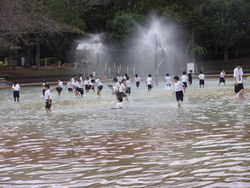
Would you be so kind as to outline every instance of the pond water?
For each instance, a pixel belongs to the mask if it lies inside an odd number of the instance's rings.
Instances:
[[[143,81],[139,90],[133,85],[129,103],[124,102],[124,109],[114,110],[108,109],[116,106],[116,100],[105,82],[101,97],[99,98],[92,92],[85,94],[83,98],[75,97],[64,89],[61,97],[57,96],[56,91],[53,92],[52,114],[46,115],[44,108],[44,99],[41,94],[42,88],[38,87],[22,88],[20,93],[21,97],[19,103],[13,101],[11,89],[0,90],[1,98],[0,114],[1,118],[0,130],[0,187],[153,187],[250,187],[250,111],[249,107],[250,101],[248,97],[250,89],[246,89],[246,100],[236,100],[234,96],[232,79],[227,79],[227,86],[218,86],[218,79],[206,79],[205,89],[200,89],[197,82],[187,88],[182,108],[178,108],[175,98],[172,94],[173,88],[169,89],[165,88],[163,82],[153,88],[149,93]],[[244,85],[248,88],[249,84],[247,80]]]

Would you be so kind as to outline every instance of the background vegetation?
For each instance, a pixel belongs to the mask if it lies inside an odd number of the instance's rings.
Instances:
[[[10,57],[18,53],[12,52],[18,50],[20,56],[26,56],[25,67],[36,65],[39,70],[40,64],[40,59],[50,58],[57,62],[66,62],[71,60],[66,58],[76,46],[71,42],[77,39],[82,38],[84,33],[107,33],[105,42],[115,47],[110,50],[128,50],[129,40],[134,33],[133,25],[136,22],[144,25],[147,17],[153,14],[162,18],[167,22],[173,23],[182,26],[184,39],[186,43],[187,58],[194,62],[205,60],[224,60],[248,57],[250,56],[250,2],[246,0],[137,0],[0,0],[0,62],[5,57]]]

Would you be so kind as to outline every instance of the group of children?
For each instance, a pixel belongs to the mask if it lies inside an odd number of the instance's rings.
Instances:
[[[73,92],[75,96],[83,97],[85,89],[86,93],[92,90],[95,93],[95,84],[97,88],[97,96],[100,97],[103,88],[103,84],[99,81],[105,79],[106,77],[95,79],[94,80],[93,75],[89,75],[89,77],[85,77],[84,81],[83,81],[81,73],[77,79],[74,75],[66,85],[68,92]],[[111,109],[123,109],[123,99],[124,97],[128,103],[129,101],[128,97],[131,93],[131,83],[133,80],[136,84],[137,90],[140,86],[141,78],[135,73],[135,77],[132,81],[126,73],[123,77],[119,74],[112,80],[116,83],[113,85],[107,85],[112,90],[112,94],[116,96],[118,103],[116,107]],[[193,80],[192,77],[193,72],[191,69],[187,77],[185,70],[180,78],[176,76],[172,79],[167,72],[164,81],[167,87],[171,87],[171,84],[174,83],[174,90],[173,95],[175,94],[177,102],[179,107],[181,106],[181,101],[183,101],[184,96],[183,92],[186,93],[186,89],[188,86],[188,84],[191,85]],[[49,90],[50,86],[46,80],[44,80],[42,93],[45,98],[45,109],[47,113],[51,110],[52,98],[50,92],[57,90],[59,97],[63,89],[63,81],[59,77],[58,84],[51,90]],[[19,102],[20,94],[19,95],[20,86],[16,80],[12,87],[14,100]],[[146,80],[146,85],[149,91],[151,91],[154,84],[151,73]],[[205,76],[201,70],[198,77],[200,88],[204,88],[205,82],[204,80]],[[226,86],[225,77],[225,72],[223,69],[220,74],[219,85],[223,82]],[[241,89],[236,95],[236,99],[241,99],[245,98],[243,94],[244,94],[244,89]]]

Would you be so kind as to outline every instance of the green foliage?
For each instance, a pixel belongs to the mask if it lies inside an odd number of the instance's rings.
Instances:
[[[209,0],[206,5],[207,6],[203,6],[203,11],[206,18],[207,28],[207,32],[210,33],[211,38],[209,39],[211,40],[216,44],[223,47],[232,47],[236,42],[238,40],[243,36],[246,31],[244,25],[247,21],[246,15],[247,11],[244,0]]]
[[[107,28],[111,34],[110,35],[112,42],[117,45],[118,44],[120,44],[130,37],[134,34],[135,22],[135,21],[139,22],[141,20],[141,16],[136,14],[119,12],[115,15],[114,19],[108,21],[107,24]]]
[[[83,19],[80,18],[80,12],[75,9],[76,5],[75,7],[76,3],[75,0],[48,0],[49,7],[49,11],[54,15],[59,22],[68,24],[72,26],[76,27],[82,30],[84,30],[86,29],[86,25]],[[82,4],[77,4],[78,8],[79,6],[83,6],[86,4],[84,3],[80,3]]]

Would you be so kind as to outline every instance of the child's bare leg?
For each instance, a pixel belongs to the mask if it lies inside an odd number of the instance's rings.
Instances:
[[[129,100],[127,96],[125,97],[127,102],[129,102]]]
[[[97,89],[97,94],[99,98],[101,95],[100,91],[101,90]]]

